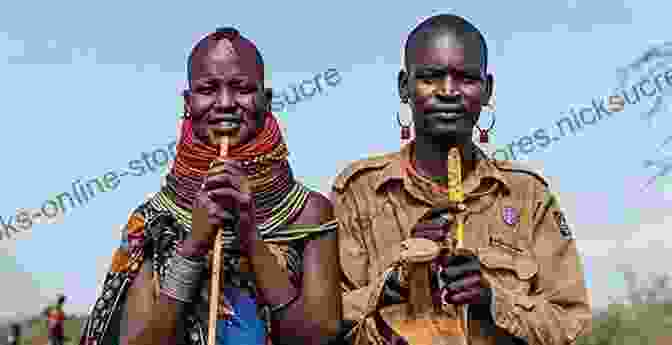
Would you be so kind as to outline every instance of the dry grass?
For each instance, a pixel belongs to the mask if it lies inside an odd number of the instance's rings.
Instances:
[[[48,334],[45,320],[40,319],[32,321],[30,327],[24,330],[24,334],[21,345],[48,345]],[[73,345],[77,344],[83,323],[82,319],[77,318],[75,319],[70,319],[65,321],[64,328],[66,339],[65,345]]]
[[[580,338],[576,345],[672,345],[672,304],[643,304],[634,306],[618,305],[611,305],[606,313],[595,319],[591,333]]]

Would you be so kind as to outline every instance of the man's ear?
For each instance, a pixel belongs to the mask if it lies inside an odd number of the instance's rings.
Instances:
[[[409,76],[407,72],[405,70],[401,69],[399,72],[398,77],[398,90],[399,96],[401,100],[408,100],[410,95],[409,90]]]
[[[272,88],[267,88],[264,90],[264,94],[267,102],[268,103],[270,104],[271,98],[272,100],[273,92]]]

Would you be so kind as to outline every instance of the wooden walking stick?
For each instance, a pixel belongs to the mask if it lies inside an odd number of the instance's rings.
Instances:
[[[220,281],[221,257],[221,253],[224,241],[223,235],[224,233],[224,229],[220,228],[217,233],[213,249],[212,269],[211,280],[211,286],[209,300],[210,305],[209,310],[208,339],[208,345],[215,345],[216,341],[216,324],[218,317],[218,311],[220,295]],[[222,137],[220,144],[220,153],[218,159],[224,159],[228,154],[229,139],[235,130],[231,130]],[[233,310],[225,310],[224,312],[229,315],[233,315]],[[233,222],[230,226],[234,226]]]

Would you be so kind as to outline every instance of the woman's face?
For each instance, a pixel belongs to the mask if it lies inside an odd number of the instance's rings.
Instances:
[[[206,43],[197,49],[192,58],[190,88],[185,94],[185,101],[192,119],[194,140],[203,144],[218,145],[224,135],[230,136],[230,146],[246,143],[254,138],[263,125],[265,103],[263,85],[263,67],[258,63],[254,48],[225,39],[215,40],[209,38]]]

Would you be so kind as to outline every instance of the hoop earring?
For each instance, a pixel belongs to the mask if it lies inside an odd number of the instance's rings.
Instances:
[[[409,140],[411,135],[411,128],[410,130],[411,125],[409,124],[403,124],[400,118],[400,115],[398,111],[397,113],[397,121],[398,123],[401,128],[401,136],[400,136],[402,141],[407,140]]]

